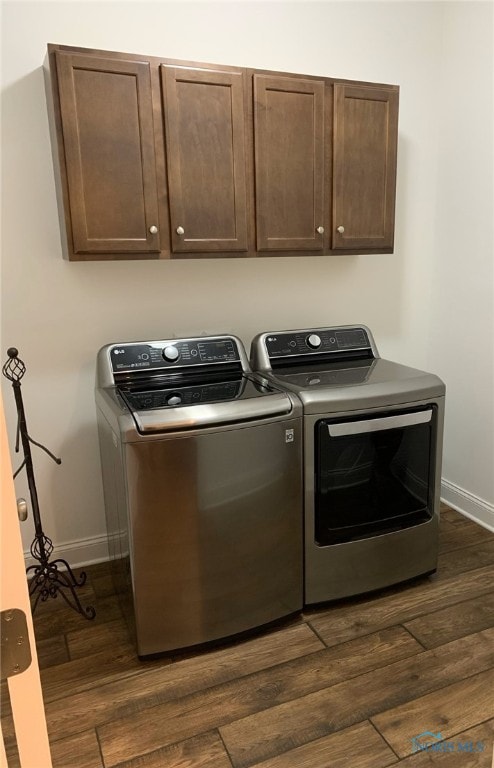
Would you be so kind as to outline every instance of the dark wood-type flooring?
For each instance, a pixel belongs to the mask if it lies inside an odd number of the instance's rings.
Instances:
[[[246,639],[211,650],[140,662],[130,643],[106,563],[87,568],[88,584],[80,591],[84,603],[96,605],[97,619],[88,622],[58,601],[40,605],[34,618],[49,734],[55,768],[338,768],[421,768],[438,765],[447,768],[492,768],[494,732],[494,535],[445,506],[442,513],[440,558],[438,574],[368,596],[327,605]],[[444,751],[414,753],[413,737],[428,731],[441,734]],[[9,754],[13,752],[14,734],[7,700],[1,718]]]

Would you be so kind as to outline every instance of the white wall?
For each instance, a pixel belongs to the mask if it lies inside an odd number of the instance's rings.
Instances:
[[[447,383],[443,496],[446,500],[494,527],[494,253],[493,244],[494,222],[494,122],[493,118],[494,74],[493,38],[494,20],[494,5],[490,3],[452,3],[443,19],[443,52],[439,77],[439,125],[437,193],[434,259],[431,266],[432,298],[429,333],[428,366],[436,371]]]
[[[179,2],[3,2],[2,27],[3,132],[2,265],[2,357],[8,346],[16,345],[28,367],[23,389],[31,434],[64,458],[60,468],[35,449],[35,466],[44,525],[57,544],[89,539],[95,555],[105,532],[93,392],[96,349],[107,342],[207,332],[235,331],[248,346],[253,335],[261,330],[358,322],[370,325],[382,355],[419,367],[443,368],[450,392],[461,391],[460,371],[449,365],[451,341],[441,359],[432,353],[431,325],[449,320],[445,290],[455,296],[465,279],[464,270],[448,274],[448,285],[442,286],[449,253],[440,236],[439,221],[447,225],[448,211],[436,213],[436,200],[449,199],[448,158],[438,152],[444,137],[438,135],[453,99],[437,100],[450,58],[453,66],[464,43],[455,37],[459,25],[446,23],[453,12],[451,3],[365,2],[266,2]],[[41,65],[48,42],[220,63],[399,84],[401,89],[396,241],[394,255],[160,262],[68,263],[62,260]],[[445,462],[449,480],[490,501],[484,469],[457,476],[454,441],[464,418],[453,405],[449,408]],[[488,85],[482,57],[478,54],[473,63],[484,102]],[[12,439],[15,431],[14,403],[9,387],[2,385]],[[474,153],[485,158],[491,150],[490,140],[483,135],[475,136]],[[472,12],[472,36],[483,33],[484,19]],[[472,256],[464,242],[456,247],[457,263]],[[469,78],[470,51],[463,52],[461,66],[464,77]],[[465,293],[466,313],[477,304],[473,292]],[[22,526],[26,546],[34,535],[31,524]],[[481,170],[476,166],[467,180],[474,185]],[[478,441],[479,456],[488,448],[486,439]],[[24,479],[18,478],[18,493],[27,493]],[[489,396],[483,391],[478,404],[478,413]],[[481,353],[474,336],[472,357]],[[460,143],[465,140],[459,127],[454,133]],[[471,194],[466,185],[458,200]],[[442,52],[444,30],[449,37]]]

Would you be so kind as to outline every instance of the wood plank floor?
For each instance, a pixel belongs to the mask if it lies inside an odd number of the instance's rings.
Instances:
[[[368,596],[326,605],[245,639],[206,651],[169,656],[142,662],[135,655],[112,585],[108,564],[87,567],[88,583],[80,592],[83,603],[96,606],[96,620],[87,621],[57,601],[40,605],[34,618],[49,734],[55,768],[367,768],[443,766],[449,768],[493,768],[494,717],[494,535],[446,507],[442,507],[440,557],[438,574]],[[2,725],[11,767],[18,765],[8,695],[3,684]],[[414,737],[431,731],[430,741],[437,749],[415,752]]]

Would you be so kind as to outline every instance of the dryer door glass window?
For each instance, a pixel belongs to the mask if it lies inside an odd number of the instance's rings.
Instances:
[[[389,412],[370,417],[362,416],[344,420],[321,420],[315,426],[316,456],[315,499],[315,540],[320,545],[336,544],[361,539],[402,529],[425,522],[432,517],[433,491],[433,468],[436,425],[436,407],[431,406],[417,411]]]

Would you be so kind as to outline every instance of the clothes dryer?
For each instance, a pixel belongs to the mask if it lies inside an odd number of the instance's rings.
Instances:
[[[363,325],[261,333],[252,341],[250,365],[273,385],[300,397],[304,414],[304,508],[305,554],[304,601],[310,604],[367,592],[435,571],[437,566],[441,463],[445,389],[443,382],[435,375],[380,358],[370,330]]]

